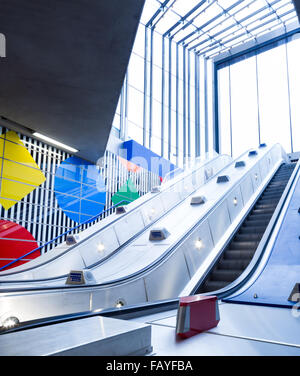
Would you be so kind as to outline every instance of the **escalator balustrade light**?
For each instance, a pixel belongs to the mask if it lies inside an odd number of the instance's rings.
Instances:
[[[105,249],[105,247],[103,243],[98,243],[97,245],[97,249],[99,253],[103,252]]]
[[[259,296],[255,293],[253,297],[255,299],[259,298],[257,297]]]
[[[221,176],[220,175],[217,179],[217,183],[219,184],[220,183],[224,183],[229,181],[229,176],[225,175]]]
[[[185,186],[183,187],[185,191],[188,191],[189,189],[192,185],[191,183],[191,185],[185,184],[187,185],[183,185]]]
[[[126,208],[124,206],[120,206],[116,208],[116,214],[122,214],[126,212]]]
[[[2,326],[3,329],[11,329],[19,325],[19,321],[18,318],[14,317],[9,317],[3,321]]]
[[[197,250],[201,250],[202,249],[204,245],[202,240],[199,238],[195,241],[195,247]]]
[[[251,150],[253,151],[250,151],[248,155],[249,157],[256,156],[258,154],[256,150]]]
[[[256,181],[257,179],[258,181],[258,174],[257,173],[254,175]]]
[[[235,168],[245,167],[246,165],[247,164],[243,161],[237,161],[235,164]]]
[[[205,203],[206,202],[206,198],[203,196],[195,196],[191,198],[191,200],[190,204],[193,205],[201,205]]]
[[[233,203],[236,207],[238,203],[238,201],[236,197],[235,197],[234,196]]]
[[[160,187],[156,186],[157,187],[153,187],[151,190],[151,193],[157,193],[161,192],[161,191]]]
[[[149,240],[154,241],[166,240],[165,239],[171,234],[164,228],[160,228],[162,229],[154,229],[150,231]]]
[[[267,143],[262,143],[258,146],[261,148],[268,146],[265,144]]]
[[[148,213],[148,216],[150,220],[151,220],[156,213],[156,210],[153,208],[151,208]]]

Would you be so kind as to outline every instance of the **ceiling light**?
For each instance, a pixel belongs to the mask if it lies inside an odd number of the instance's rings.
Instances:
[[[55,145],[63,148],[73,153],[76,153],[80,150],[78,150],[60,142],[47,136],[41,134],[37,132],[35,132],[34,131],[33,136],[38,138]]]

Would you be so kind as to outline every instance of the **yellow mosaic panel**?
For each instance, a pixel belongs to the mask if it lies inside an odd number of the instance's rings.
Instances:
[[[12,131],[9,131],[0,137],[0,166],[2,174],[0,193],[0,202],[6,211],[34,190],[47,179],[36,163],[16,133]]]

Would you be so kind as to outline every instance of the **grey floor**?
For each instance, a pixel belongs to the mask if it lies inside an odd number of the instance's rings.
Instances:
[[[133,320],[143,323],[151,324],[152,330],[152,341],[153,351],[152,355],[163,356],[276,356],[300,356],[300,314],[298,318],[291,309],[279,308],[222,303],[220,303],[220,321],[217,327],[184,340],[176,338],[175,330],[176,328],[176,310],[138,318]]]

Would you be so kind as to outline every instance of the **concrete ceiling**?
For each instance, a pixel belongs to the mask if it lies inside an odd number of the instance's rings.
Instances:
[[[294,5],[298,16],[299,22],[300,20],[300,0],[293,0]]]
[[[145,0],[53,0],[49,1],[39,0],[0,0],[0,32],[6,36],[6,58],[0,58],[0,115],[18,124],[56,139],[79,150],[77,155],[94,162],[103,155],[105,150],[139,21]]]

